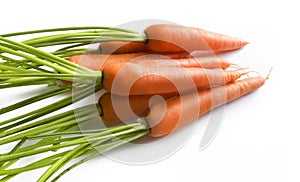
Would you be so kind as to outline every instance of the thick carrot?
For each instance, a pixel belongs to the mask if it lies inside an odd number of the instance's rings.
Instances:
[[[244,74],[240,71],[227,71],[220,69],[189,68],[171,68],[151,67],[147,67],[132,63],[116,63],[108,66],[104,68],[103,73],[103,84],[104,88],[113,93],[119,95],[134,95],[157,94],[179,92],[179,93],[194,90],[201,88],[207,88],[219,85],[223,85],[234,81]]]
[[[208,31],[196,28],[180,26],[179,25],[159,24],[149,26],[149,27],[145,29],[145,33],[148,37],[147,45],[147,49],[158,52],[173,52],[184,51],[191,52],[195,50],[204,50],[221,51],[239,49],[249,43],[240,39]]]
[[[151,107],[148,113],[146,118],[151,129],[150,135],[153,137],[158,137],[166,135],[196,120],[201,116],[206,113],[219,106],[234,100],[259,88],[264,84],[266,79],[261,77],[252,77],[238,81],[229,84],[225,86],[216,87],[211,89],[203,90],[195,94],[192,93],[181,96],[174,97],[168,100],[167,104],[163,103],[159,103]]]
[[[122,121],[126,121],[131,120],[135,118],[145,116],[146,112],[149,108],[149,106],[157,103],[163,100],[161,100],[162,99],[166,100],[177,95],[177,93],[173,93],[156,95],[138,95],[122,96],[111,94],[110,92],[106,92],[99,98],[98,103],[101,108],[102,113],[101,114],[102,119],[107,123],[116,123]],[[160,99],[158,97],[160,96]]]
[[[120,54],[94,54],[78,55],[70,57],[68,60],[72,62],[80,65],[93,70],[100,71],[104,69],[107,65],[109,65],[122,62],[129,62],[134,60],[138,58],[139,60],[154,59],[158,59],[167,58],[176,59],[185,58],[189,56],[190,55],[185,52],[167,53],[154,54],[147,52],[139,52],[141,53]]]
[[[115,41],[111,41],[109,42],[104,42],[100,44],[100,47],[101,53],[106,54],[122,54],[129,53],[144,52],[147,50],[144,42],[129,42]]]

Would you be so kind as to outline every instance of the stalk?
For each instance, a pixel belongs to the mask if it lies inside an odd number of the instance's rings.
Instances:
[[[12,79],[10,80],[14,83],[10,83],[6,81],[0,83],[0,89],[7,88],[19,87],[23,86],[40,85],[48,84],[49,85],[57,85],[55,84],[57,80],[58,79],[53,78],[49,79],[50,78],[45,78],[41,77],[43,78],[26,78]]]
[[[18,102],[14,104],[0,109],[0,114],[8,113],[8,112],[21,108],[25,106],[42,100],[58,95],[65,93],[71,90],[70,86],[65,88],[60,88],[44,93],[41,94],[36,96],[31,97],[22,101]]]
[[[2,137],[13,135],[12,137],[5,138],[0,141],[0,144],[3,144],[15,141],[20,139],[24,137],[32,136],[31,139],[35,138],[31,135],[37,135],[57,129],[87,121],[99,115],[93,111],[84,111],[79,113],[66,115],[64,113],[57,116],[52,117],[48,118],[23,126],[10,130],[6,131],[1,134]],[[76,119],[76,116],[81,118]],[[56,120],[55,121],[56,118],[60,118]],[[67,114],[69,113],[68,111]],[[64,116],[66,117],[61,117]]]
[[[87,32],[82,32],[63,34],[52,35],[41,37],[40,37],[24,41],[23,43],[25,44],[34,46],[40,43],[49,42],[54,42],[54,41],[74,39],[83,37],[87,38],[96,39],[103,36],[105,37],[124,38],[131,38],[140,37],[140,34],[123,32],[117,31],[92,31],[94,32],[89,31]]]
[[[137,121],[139,122],[131,124],[122,126],[118,126],[97,131],[97,130],[92,131],[92,130],[83,131],[83,133],[88,134],[88,136],[75,137],[65,141],[60,140],[51,142],[46,146],[41,144],[33,149],[29,147],[20,148],[20,144],[18,144],[17,150],[0,156],[0,161],[7,162],[12,164],[17,160],[24,157],[46,152],[51,150],[54,151],[58,150],[67,146],[69,147],[73,146],[74,148],[53,155],[39,160],[20,168],[11,169],[7,170],[2,167],[0,171],[0,176],[6,176],[1,180],[11,178],[19,174],[27,171],[36,169],[51,165],[39,179],[39,181],[45,181],[47,180],[60,169],[74,159],[83,156],[90,154],[89,156],[85,158],[74,164],[65,170],[54,179],[56,180],[68,171],[85,162],[101,154],[102,152],[107,151],[129,142],[137,139],[147,134],[148,134],[149,130],[143,121],[139,120]],[[77,132],[74,133],[70,132],[65,133],[63,132],[61,133],[54,133],[57,134],[53,137],[66,137],[70,134],[77,134]],[[39,137],[35,136],[33,139],[28,135],[27,140],[37,139]]]
[[[138,131],[142,131],[147,130],[146,126],[142,124],[138,125],[140,126],[135,126],[133,129],[131,125],[128,125],[125,127],[129,129],[123,129],[123,126],[121,129],[117,127],[106,130],[92,135],[73,140],[47,147],[37,148],[33,150],[17,152],[12,155],[6,154],[0,156],[0,162],[5,162],[11,160],[20,158],[34,155],[50,151],[54,151],[59,149],[89,142],[94,141],[98,141],[102,139],[106,139],[134,133]],[[31,136],[26,137],[29,139],[30,137]]]
[[[60,109],[80,100],[102,89],[102,85],[97,85],[95,86],[90,86],[74,94],[54,103],[36,110],[30,112],[4,121],[0,122],[0,126],[6,124],[11,123],[13,123],[8,126],[6,126],[2,128],[0,128],[0,131],[4,132],[4,131],[28,122],[33,120],[50,113]]]
[[[59,28],[43,29],[37,30],[25,31],[12,33],[4,34],[0,35],[3,37],[10,37],[24,35],[34,34],[41,33],[57,32],[62,31],[67,31],[82,30],[86,30],[90,29],[95,30],[93,29],[100,30],[113,30],[126,32],[133,33],[138,33],[136,32],[131,30],[119,28],[112,27],[100,26],[85,26],[81,27],[67,27]]]
[[[103,152],[111,150],[117,147],[135,140],[147,134],[149,132],[145,131],[142,131],[137,133],[133,133],[129,135],[121,136],[119,138],[115,138],[111,140],[111,142],[106,143],[104,142],[108,140],[102,141],[97,141],[91,144],[87,145],[88,146],[82,149],[84,150],[79,150],[80,153],[75,153],[75,155],[70,157],[68,161],[64,160],[67,161],[62,165],[54,167],[56,168],[51,167],[51,171],[57,171],[65,165],[72,160],[82,156],[84,156],[89,155],[66,169],[56,177],[52,180],[55,181],[57,180],[69,171],[93,158],[98,157],[96,156],[102,155]],[[0,176],[4,175],[8,175],[0,180],[2,180],[8,178],[10,179],[15,176],[22,173],[33,170],[53,165],[54,164],[60,160],[62,160],[62,157],[66,158],[65,156],[67,153],[72,151],[72,149],[44,158],[32,163],[20,168],[8,169],[10,170],[4,170],[0,171]]]
[[[45,66],[48,66],[53,69],[63,73],[68,73],[73,74],[73,72],[67,69],[64,65],[71,66],[69,67],[76,69],[78,66],[78,69],[84,71],[88,73],[92,71],[86,68],[82,67],[81,67],[71,62],[54,55],[40,50],[34,47],[21,43],[16,42],[8,39],[6,38],[0,37],[0,41],[2,41],[6,43],[6,44],[10,44],[14,46],[20,48],[17,50],[20,50],[24,52],[24,53],[14,50],[5,46],[0,46],[0,51],[4,52],[24,58]],[[39,57],[36,57],[28,55],[29,54],[33,55],[37,56]],[[28,54],[24,54],[27,53],[29,53]]]

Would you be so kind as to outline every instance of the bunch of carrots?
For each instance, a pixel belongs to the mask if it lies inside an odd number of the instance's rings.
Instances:
[[[245,46],[248,42],[232,37],[200,29],[175,25],[159,24],[150,26],[142,33],[117,28],[101,27],[77,27],[20,32],[8,34],[0,36],[0,57],[2,61],[0,65],[0,88],[16,87],[25,85],[48,84],[49,88],[46,92],[0,109],[0,114],[4,114],[36,102],[61,94],[72,93],[61,100],[33,111],[0,122],[0,145],[17,142],[14,148],[10,151],[0,155],[0,176],[3,176],[2,181],[6,181],[21,173],[48,166],[47,170],[41,175],[38,181],[47,181],[60,169],[76,158],[83,157],[82,159],[70,166],[51,180],[55,181],[71,169],[106,151],[146,135],[153,137],[160,137],[165,136],[187,125],[213,109],[241,97],[261,87],[268,77],[257,76],[244,78],[243,75],[247,75],[249,71],[218,57],[213,53],[236,50]],[[91,104],[44,118],[40,118],[73,103],[103,89],[107,90],[96,103]],[[49,151],[55,151],[53,155],[33,162],[20,168],[9,168],[21,158],[41,154]],[[100,116],[109,128],[92,128],[81,130],[82,125],[87,125],[89,121]],[[33,34],[54,32],[55,34],[38,37],[20,42],[12,41],[9,37]],[[58,50],[47,52],[42,49],[57,46],[65,46]],[[82,47],[92,42],[98,46],[92,50]],[[194,55],[194,51],[209,52],[211,56],[202,54]],[[26,142],[31,140],[38,142],[24,146]],[[67,147],[73,147],[72,149],[58,150]]]

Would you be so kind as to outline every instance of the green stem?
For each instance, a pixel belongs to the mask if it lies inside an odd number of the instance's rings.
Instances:
[[[3,168],[4,169],[18,160],[18,159],[13,160],[8,162],[6,166],[1,169],[2,171],[2,173],[0,170],[0,175],[8,175],[0,180],[1,181],[3,181],[8,180],[20,173],[20,170],[24,172],[28,170],[31,170],[43,167],[50,165],[54,162],[55,162],[54,158],[57,160],[56,158],[65,154],[67,152],[61,152],[63,153],[53,155],[53,156],[48,157],[36,162],[29,165],[20,169],[16,169],[5,171],[3,171]],[[51,144],[52,145],[56,143],[57,143],[54,139],[58,137],[54,137],[50,138],[49,137],[45,139],[43,139],[39,142],[35,144],[25,147],[20,150],[20,152],[25,150],[32,150],[36,148]],[[73,125],[65,127],[62,127],[54,133],[60,132],[58,133],[60,133],[63,131],[67,131],[73,129],[77,124],[75,125],[73,127]],[[80,138],[78,137],[71,137],[73,138],[59,139],[59,142],[63,142],[72,140]],[[20,142],[12,151],[14,151],[21,146]],[[24,140],[25,138],[21,139]],[[77,116],[80,117],[80,116],[81,115]],[[12,153],[11,151],[10,154]]]
[[[0,172],[0,176],[3,175],[16,175],[21,173],[24,172],[37,169],[40,168],[48,166],[54,163],[57,159],[58,158],[62,156],[68,152],[69,151],[64,151],[66,152],[60,152],[62,153],[55,154],[46,158],[44,158],[40,160],[26,166],[19,168],[12,169],[6,170],[1,170]]]
[[[21,43],[17,42],[4,38],[0,36],[0,40],[2,41],[13,45],[19,47],[24,51],[30,54],[37,55],[43,58],[49,60],[47,61],[33,57],[26,54],[15,51],[11,49],[9,49],[3,46],[0,46],[0,50],[6,52],[19,56],[20,56],[26,59],[29,59],[40,64],[49,66],[50,67],[61,72],[66,73],[70,73],[72,74],[73,72],[69,70],[64,67],[58,65],[67,65],[71,67],[76,68],[78,67],[78,69],[83,71],[87,73],[91,72],[89,69],[79,66],[76,64],[61,58],[50,53],[45,52],[34,47]],[[50,62],[50,61],[50,60],[54,62]]]
[[[16,134],[11,137],[0,140],[0,144],[3,144],[11,142],[22,138],[31,135],[35,134],[35,135],[46,132],[65,126],[77,123],[82,120],[82,117],[87,116],[89,117],[83,119],[87,120],[95,115],[95,114],[93,109],[90,109],[81,111],[73,110],[69,111],[47,118],[16,128],[7,131],[1,132],[0,137],[5,137],[14,134]],[[15,133],[20,132],[23,131],[23,132],[18,134]],[[30,129],[32,130],[30,130],[25,132],[24,131]],[[76,118],[77,117],[80,119],[76,120]]]
[[[118,128],[108,130],[97,134],[81,138],[63,143],[57,144],[57,145],[40,148],[34,149],[36,150],[25,151],[19,152],[12,155],[4,155],[0,156],[0,162],[5,161],[7,161],[20,158],[34,155],[50,151],[54,151],[63,148],[85,143],[88,142],[105,139],[118,137],[119,136],[128,134],[133,133],[139,131],[143,131],[148,129],[143,125],[140,125],[140,126],[121,131],[120,132]],[[119,132],[115,132],[114,130],[118,131]]]
[[[92,37],[94,38],[75,38],[71,39],[59,40],[51,42],[44,42],[32,45],[35,47],[46,47],[59,45],[72,44],[76,44],[81,43],[79,44],[87,45],[93,43],[95,41],[96,37]]]
[[[52,84],[57,85],[54,82],[58,79],[54,79],[36,78],[30,78],[26,77],[28,78],[19,78],[13,79],[12,83],[7,83],[7,81],[3,82],[0,81],[0,89],[7,88],[17,87],[24,86],[41,85],[45,84],[52,85]]]
[[[141,37],[141,35],[136,33],[131,33],[125,32],[115,31],[109,30],[111,31],[91,31],[81,32],[62,34],[50,35],[42,37],[40,37],[25,41],[22,43],[36,47],[40,44],[43,43],[54,43],[65,40],[85,40],[83,39],[92,40],[89,42],[91,42],[99,37],[105,37],[124,38],[134,38]]]
[[[144,136],[149,133],[147,132],[149,131],[145,131],[134,135],[127,138],[122,138],[124,139],[115,142],[109,143],[108,146],[104,147],[103,146],[97,147],[95,147],[95,151],[97,151],[93,153],[87,157],[72,165],[63,171],[51,181],[54,182],[58,180],[60,178],[65,174],[76,167],[96,157],[103,154],[102,153],[102,152],[110,150],[115,148],[126,143],[128,143]]]
[[[68,87],[66,88],[61,88],[44,93],[30,98],[24,100],[14,104],[0,109],[0,114],[2,114],[18,109],[30,104],[49,98],[53,96],[59,95],[63,93],[65,93],[71,90],[72,89]]]
[[[34,74],[39,73],[38,71],[34,71],[26,69],[24,69],[16,67],[8,66],[3,64],[2,65],[0,61],[0,70],[10,71],[14,71],[20,74],[23,73],[29,73]],[[2,74],[0,76],[2,76],[3,72]]]
[[[31,136],[27,137],[30,139],[39,138],[44,138],[56,136],[71,135],[89,134],[97,133],[102,132],[106,130],[105,128],[101,129],[90,130],[78,131],[74,131],[64,132],[54,133],[46,134],[35,136]],[[76,116],[78,117],[77,114]]]
[[[85,144],[80,145],[74,149],[72,150],[71,150],[63,156],[53,164],[51,166],[38,180],[38,182],[43,182],[47,180],[53,174],[65,164],[75,158],[76,158],[81,155],[84,151],[83,149],[90,145],[89,143]]]
[[[39,64],[45,65],[58,71],[65,73],[73,74],[74,73],[65,68],[53,63],[49,61],[43,60],[36,57],[30,56],[27,54],[10,49],[0,45],[0,51],[4,52],[18,56],[22,57],[23,58],[28,59],[35,62]],[[0,40],[2,39],[0,36]]]
[[[56,141],[62,142],[71,141],[69,140],[79,139],[80,137],[81,136],[76,137],[72,137],[64,138],[62,140],[61,136],[54,136],[52,137],[44,138],[37,142],[37,143],[24,147],[19,150],[19,152],[24,151],[32,150],[37,148],[42,147],[49,145],[52,145],[59,142]],[[58,133],[64,131],[70,131],[74,129],[74,128],[79,126],[78,125],[77,123],[75,124],[64,127],[62,127],[53,132],[53,134]]]
[[[120,138],[113,138],[109,141],[111,137],[98,137],[94,142],[90,143],[83,143],[78,146],[74,149],[59,153],[30,164],[24,167],[20,168],[13,169],[0,171],[0,175],[8,175],[4,178],[11,178],[20,173],[44,167],[49,165],[53,165],[40,177],[39,181],[44,181],[50,178],[52,175],[69,162],[75,158],[89,154],[92,154],[85,158],[74,164],[65,170],[57,176],[54,180],[55,181],[67,172],[79,165],[97,156],[102,154],[102,152],[110,150],[119,146],[137,139],[147,134],[150,130],[146,129],[143,123],[138,123],[140,127],[136,128],[133,130],[129,128],[130,132],[125,132],[121,130],[123,134],[119,134],[119,132],[115,133],[115,135],[119,135]],[[116,126],[115,131],[119,131]],[[106,134],[102,135],[104,134],[101,135],[106,136]],[[93,138],[93,136],[90,137]]]
[[[143,42],[145,38],[141,37],[134,37],[130,38],[126,37],[119,37],[121,38],[115,37],[94,37],[92,38],[78,38],[59,40],[51,42],[46,42],[35,44],[34,43],[34,47],[45,47],[57,45],[72,44],[79,44],[80,46],[94,43],[98,43],[110,41],[120,41],[139,42]],[[79,45],[75,46],[76,47]]]
[[[68,54],[69,52],[73,52],[74,51],[75,52],[80,51],[81,52],[85,52],[89,50],[85,48],[76,48],[75,49],[61,50],[59,52],[59,50],[51,53],[55,55]],[[94,51],[96,51],[95,49]]]
[[[100,72],[95,72],[92,74],[75,74],[77,75],[69,74],[62,74],[46,73],[42,73],[38,72],[32,73],[32,71],[28,70],[27,71],[29,72],[19,73],[5,73],[0,75],[0,78],[4,78],[27,77],[43,77],[48,78],[46,77],[53,78],[59,79],[57,78],[64,79],[66,77],[72,78],[81,77],[85,79],[88,78],[96,78],[98,77]],[[1,64],[0,67],[1,69]]]
[[[63,51],[78,47],[84,46],[88,44],[86,43],[75,43],[77,44],[67,46],[59,49],[56,51]]]
[[[29,50],[23,47],[18,46],[15,41],[10,44],[5,44],[0,42],[0,45],[6,48],[9,48],[15,51],[21,51],[31,54],[35,55],[36,57],[45,59],[49,61],[53,61],[53,58],[49,58],[49,57],[39,53],[33,51],[29,51]],[[74,65],[73,67],[62,62],[60,62],[62,67],[65,67],[67,69],[71,69],[69,70],[73,72],[76,71],[76,67]],[[17,62],[12,60],[14,59],[9,59],[13,62]],[[13,54],[14,52],[12,51],[9,53]],[[81,70],[81,68],[78,68],[78,70]],[[37,65],[41,65],[40,63]],[[55,60],[54,61],[55,63]]]
[[[37,83],[34,83],[34,82],[39,81],[47,81],[49,82],[51,80],[57,80],[57,78],[55,76],[51,78],[43,77],[21,77],[21,76],[19,77],[6,79],[2,79],[4,80],[0,82],[0,86],[1,84],[4,88],[6,84],[7,85],[13,85],[13,84],[17,85],[19,84],[23,86],[29,84],[30,86],[30,82],[33,82],[33,86],[34,85]],[[7,74],[2,74],[1,73],[0,78],[9,78],[5,76]],[[69,77],[64,77],[67,81],[67,79],[71,80],[71,78]],[[25,72],[24,75],[26,75]]]
[[[7,120],[0,123],[0,125],[1,125],[20,120],[19,122],[13,124],[9,127],[3,128],[0,129],[2,132],[8,129],[33,120],[50,113],[67,106],[84,98],[100,90],[102,87],[101,85],[97,85],[95,86],[91,86],[84,89],[74,94],[54,103],[49,105],[33,111]]]
[[[102,132],[113,133],[120,132],[127,129],[140,126],[140,124],[138,123],[134,123],[129,126],[127,125],[123,126],[119,126],[108,128],[110,129],[104,128],[96,130],[89,130],[79,131],[61,132],[54,133],[48,134],[46,134],[31,136],[30,135],[26,138],[33,140],[31,139],[36,139],[59,136],[70,135],[75,135],[92,134],[96,134]]]
[[[60,31],[80,30],[94,29],[106,30],[114,30],[127,32],[132,33],[137,33],[137,32],[130,30],[119,28],[110,27],[100,26],[85,26],[83,27],[69,27],[57,28],[45,29],[37,30],[27,31],[11,33],[0,35],[3,37],[10,37],[14,36],[25,35],[39,33],[55,32]]]
[[[53,54],[55,54],[63,58],[68,58],[72,56],[85,54],[88,53],[86,49],[82,50],[74,51],[76,50],[72,51],[74,50],[63,51],[66,53],[58,53],[54,52]]]
[[[17,151],[22,145],[23,144],[26,142],[26,138],[22,138],[17,144],[8,154],[11,155]],[[2,166],[6,163],[5,162],[1,162],[0,165],[0,169],[2,170],[7,168],[11,165],[17,161],[17,159],[9,162],[7,162],[9,163],[4,166]]]
[[[32,68],[38,71],[52,73],[54,73],[40,67],[42,65],[29,61],[31,60],[24,60],[26,59],[20,60],[16,60],[0,54],[0,59],[1,57],[3,61],[4,60],[7,62],[2,62],[1,65],[11,66],[11,68],[13,64],[13,68],[18,67],[20,67],[24,69],[28,69]],[[19,72],[21,70],[17,69],[19,70],[15,70]],[[9,70],[9,68],[4,69],[7,70]],[[71,50],[70,53],[72,53]]]
[[[102,31],[93,32],[87,31],[89,32],[81,32],[71,33],[61,34],[49,35],[41,37],[39,37],[32,39],[24,41],[22,42],[25,44],[29,45],[33,45],[45,42],[51,42],[59,40],[65,40],[69,38],[84,37],[91,37],[93,38],[98,36],[101,35]]]
[[[88,143],[86,144],[82,144],[69,151],[69,152],[64,155],[53,164],[51,166],[39,179],[40,182],[45,181],[51,177],[52,175],[69,162],[87,152],[91,149],[92,146],[96,146],[108,141],[111,138],[107,138],[109,139],[98,140],[92,143],[93,144]]]

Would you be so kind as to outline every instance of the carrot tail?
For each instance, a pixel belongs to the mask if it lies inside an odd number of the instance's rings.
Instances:
[[[266,79],[261,77],[251,77],[223,86],[217,87],[210,89],[200,91],[197,93],[192,93],[181,96],[175,97],[167,101],[167,105],[160,103],[151,107],[148,113],[146,118],[151,128],[151,137],[158,137],[166,135],[196,120],[201,116],[206,113],[219,106],[234,100],[259,88],[264,84]]]

